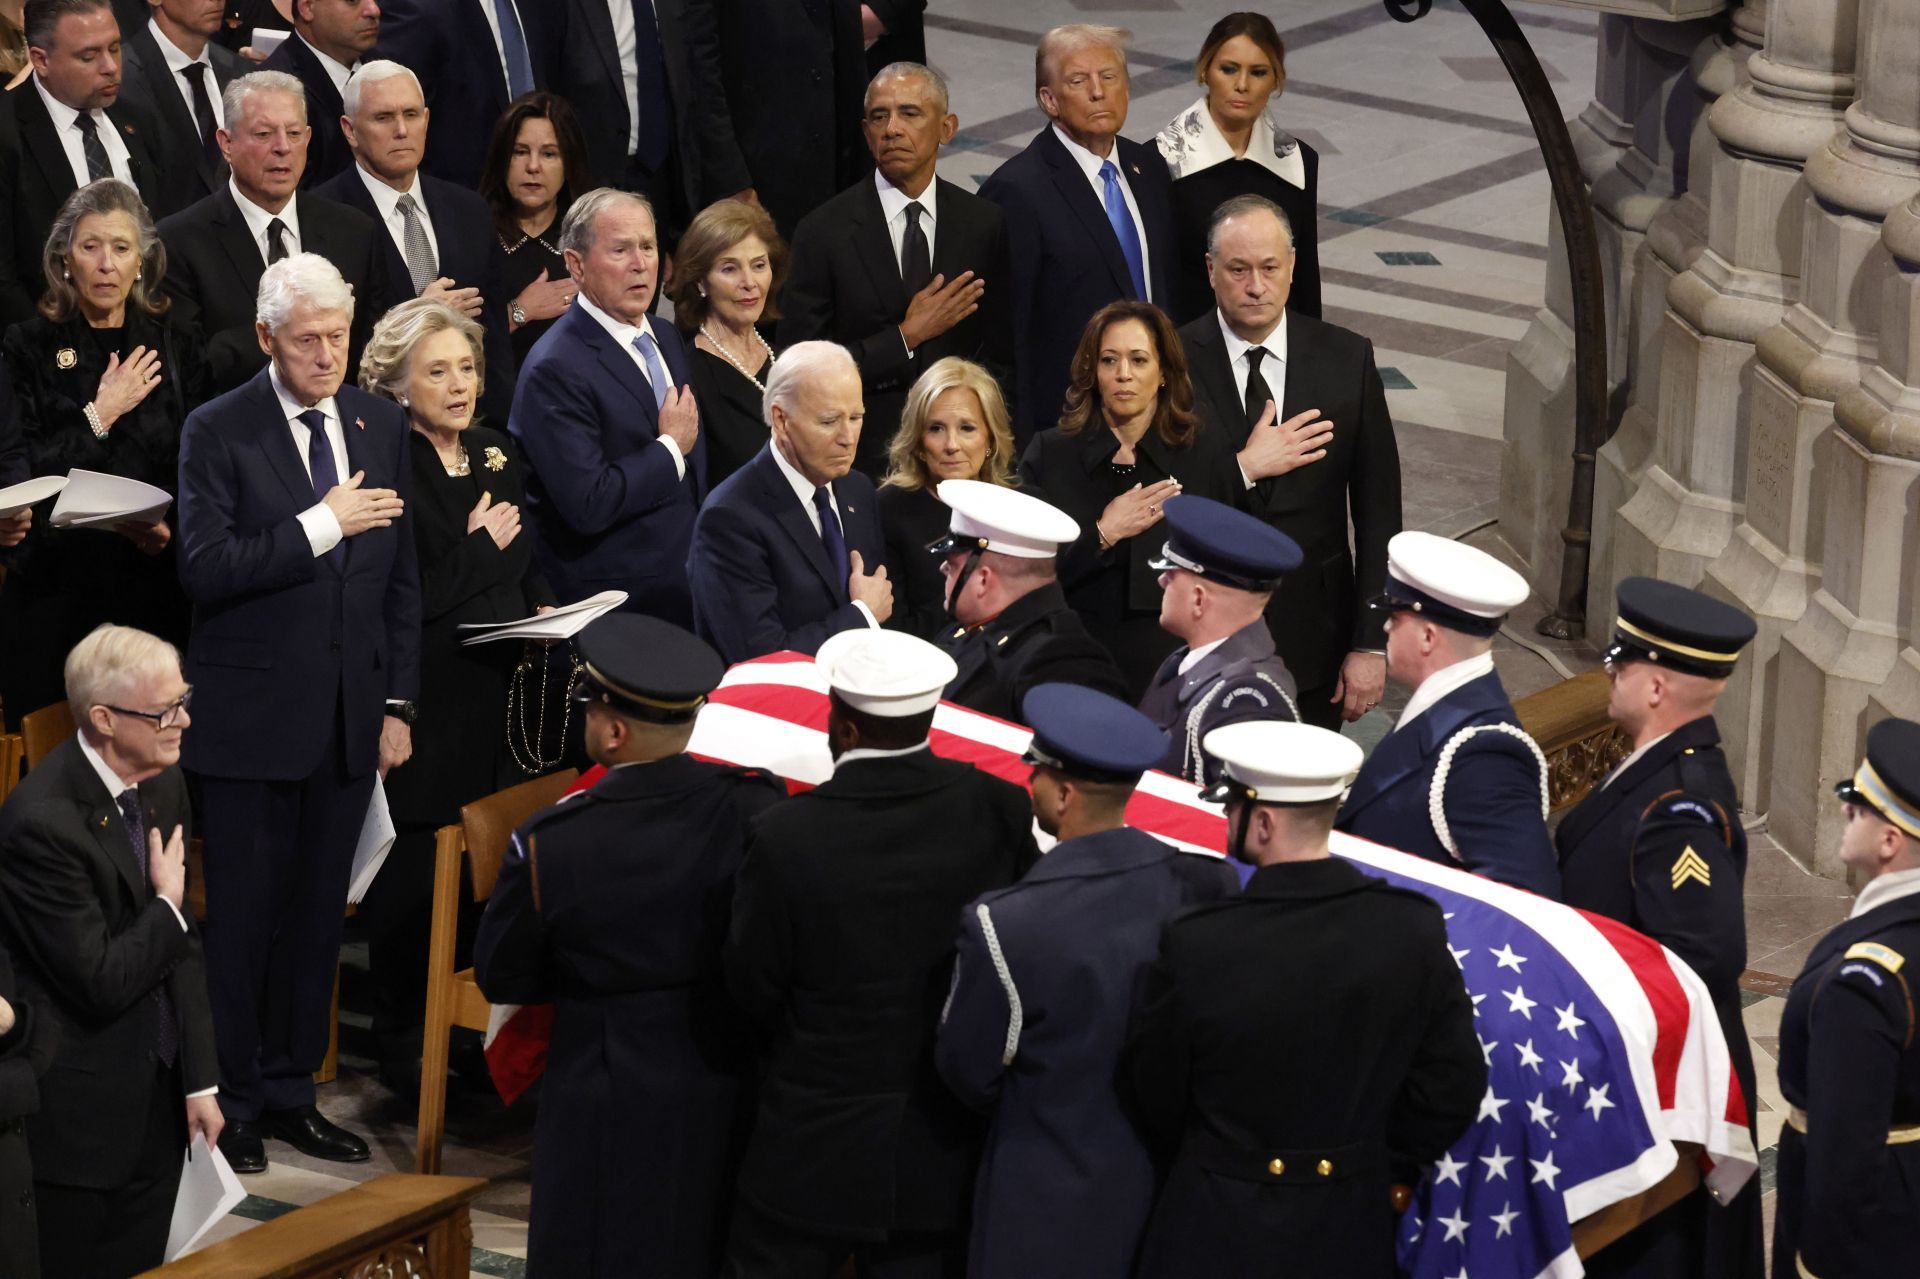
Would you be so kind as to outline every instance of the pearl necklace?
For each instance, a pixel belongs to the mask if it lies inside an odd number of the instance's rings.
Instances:
[[[741,361],[735,357],[705,323],[699,331],[728,363],[763,393],[766,389],[764,383],[745,367]],[[769,362],[776,358],[771,348],[756,328],[751,330],[753,337],[760,347],[766,352]]]

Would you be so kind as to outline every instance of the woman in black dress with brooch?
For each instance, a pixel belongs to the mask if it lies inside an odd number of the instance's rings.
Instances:
[[[1197,417],[1186,359],[1169,318],[1150,302],[1122,301],[1109,304],[1092,317],[1076,350],[1059,424],[1036,435],[1020,460],[1022,486],[1075,518],[1082,536],[1060,552],[1057,571],[1069,603],[1116,658],[1136,704],[1178,640],[1158,625],[1163,593],[1151,561],[1162,549],[1165,537],[1157,531],[1166,498],[1185,491],[1242,507],[1245,486],[1232,447],[1220,431]]]
[[[775,355],[767,336],[778,313],[772,301],[784,278],[788,250],[768,212],[756,205],[727,198],[707,207],[695,217],[677,246],[673,300],[676,320],[692,348],[690,380],[700,412],[702,433],[706,441],[709,491],[759,452],[770,437],[762,406],[765,386]]]
[[[1238,12],[1220,19],[1208,34],[1196,63],[1196,77],[1206,93],[1154,138],[1170,170],[1178,249],[1171,312],[1179,325],[1206,314],[1215,304],[1206,273],[1207,231],[1214,210],[1225,201],[1239,195],[1259,194],[1280,206],[1291,224],[1296,256],[1288,309],[1316,318],[1321,314],[1321,285],[1317,253],[1317,151],[1278,128],[1266,108],[1285,86],[1284,44],[1272,22],[1262,13]]]
[[[379,322],[361,363],[360,384],[401,404],[409,416],[414,489],[407,514],[419,551],[422,620],[420,717],[413,730],[413,756],[384,779],[398,840],[361,906],[376,994],[375,1030],[383,1077],[399,1090],[418,1078],[436,828],[457,821],[460,806],[558,766],[564,753],[568,650],[526,648],[511,639],[462,647],[460,624],[517,621],[556,603],[533,566],[532,533],[521,526],[526,469],[506,432],[474,423],[485,376],[480,325],[435,299],[415,299],[393,309]]]
[[[508,320],[517,363],[523,365],[534,345],[570,304],[576,291],[558,245],[562,221],[573,199],[593,188],[585,141],[570,103],[555,94],[538,90],[515,100],[494,127],[479,187],[493,214],[496,236],[495,252],[502,287],[509,297]],[[504,423],[509,405],[490,406],[496,419]]]

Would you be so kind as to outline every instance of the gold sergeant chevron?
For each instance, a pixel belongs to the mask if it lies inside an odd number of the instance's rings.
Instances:
[[[1690,846],[1686,846],[1671,868],[1672,889],[1677,890],[1688,880],[1695,880],[1704,887],[1710,887],[1710,872],[1707,862]]]

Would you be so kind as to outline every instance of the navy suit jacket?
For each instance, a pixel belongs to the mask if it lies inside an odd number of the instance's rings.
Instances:
[[[497,238],[488,205],[474,191],[425,173],[420,176],[421,194],[437,245],[439,273],[462,287],[479,287],[484,305],[478,321],[483,325],[486,371],[484,408],[492,422],[504,423],[511,406],[515,372],[514,352],[509,332],[506,294],[499,275],[503,257],[492,250]],[[360,175],[357,164],[319,187],[315,194],[358,210],[375,221],[381,233],[375,242],[384,259],[384,275],[392,302],[405,301],[412,291],[411,276],[405,258]]]
[[[287,72],[299,79],[305,89],[310,137],[301,187],[309,190],[353,165],[354,159],[340,124],[344,109],[342,95],[312,49],[308,47],[297,33],[288,36],[257,69]]]
[[[1525,744],[1502,732],[1478,733],[1459,748],[1452,761],[1445,789],[1444,812],[1459,857],[1449,854],[1435,833],[1429,810],[1430,784],[1443,747],[1460,729],[1479,724],[1519,724],[1497,672],[1489,672],[1444,696],[1404,728],[1388,733],[1367,759],[1337,817],[1338,830],[1559,900],[1558,856],[1542,815],[1540,763]]]
[[[687,569],[694,588],[695,629],[730,663],[783,650],[813,653],[829,635],[868,624],[866,615],[851,603],[845,581],[831,562],[819,534],[775,460],[771,442],[716,489],[697,520]],[[872,481],[855,470],[831,484],[848,552],[860,554],[867,572],[884,563],[884,538]]]
[[[372,57],[396,61],[416,71],[432,116],[422,166],[429,174],[470,189],[478,188],[494,123],[505,113],[512,99],[499,50],[482,7],[492,0],[382,0],[379,40]],[[528,31],[533,11],[556,0],[520,0],[517,6],[537,90],[549,87],[533,33]]]
[[[692,621],[685,566],[695,515],[706,492],[706,441],[698,438],[681,477],[660,438],[655,397],[632,357],[594,317],[575,305],[536,344],[519,374],[509,428],[533,472],[528,485],[528,506],[537,540],[536,561],[560,602],[569,603],[611,588],[629,592],[627,608],[687,626]],[[651,325],[672,382],[684,388],[689,374],[688,351],[675,327],[655,319]]]
[[[259,780],[301,780],[323,765],[337,715],[342,715],[348,772],[357,777],[374,768],[386,700],[418,697],[421,610],[412,515],[344,540],[344,567],[314,554],[297,516],[318,500],[266,370],[190,414],[181,439],[177,535],[181,578],[194,610],[185,677],[195,688],[194,730],[187,735],[184,762],[193,771],[218,777]],[[399,405],[345,385],[334,401],[344,426],[349,473],[365,471],[364,487],[396,489],[405,501],[411,496],[408,426]]]
[[[1102,203],[1083,172],[1049,125],[1018,155],[1006,160],[979,189],[982,196],[1000,205],[1005,216],[1011,267],[1006,287],[1010,290],[1016,381],[1013,397],[1017,440],[1023,447],[1033,434],[1057,422],[1076,346],[1090,317],[1105,304],[1134,296],[1131,274]],[[1164,307],[1171,305],[1174,256],[1177,252],[1168,168],[1156,148],[1120,137],[1112,154],[1137,204],[1145,231],[1150,300]]]

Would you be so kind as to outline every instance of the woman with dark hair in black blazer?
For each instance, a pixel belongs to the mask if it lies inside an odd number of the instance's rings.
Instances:
[[[122,476],[175,492],[180,434],[186,416],[208,396],[207,370],[196,334],[168,318],[169,301],[160,286],[167,254],[135,189],[113,178],[82,187],[67,199],[54,223],[42,259],[48,285],[36,316],[8,330],[3,349],[17,398],[18,425],[35,477],[62,475],[75,468]],[[137,627],[184,648],[191,614],[176,574],[168,520],[103,528],[52,529],[49,521],[55,502],[50,498],[36,509],[24,541],[8,555],[6,579],[0,590],[0,695],[8,722],[65,697],[63,666],[68,651],[93,628],[107,621]]]
[[[414,488],[408,511],[419,553],[422,611],[420,716],[413,728],[413,754],[384,779],[398,839],[360,908],[376,992],[375,1032],[383,1081],[404,1094],[418,1081],[434,856],[434,831],[457,820],[460,806],[558,766],[565,743],[564,686],[571,680],[566,647],[531,652],[509,639],[464,648],[460,624],[517,621],[555,603],[532,562],[532,532],[521,527],[526,470],[506,432],[473,423],[484,380],[483,334],[480,325],[439,301],[422,298],[395,307],[379,322],[361,362],[360,385],[399,403],[408,412]]]
[[[571,105],[561,96],[538,90],[514,101],[495,125],[478,189],[494,215],[501,286],[509,297],[508,318],[517,364],[524,364],[535,343],[570,304],[576,292],[559,246],[560,227],[573,200],[593,188],[585,140]],[[492,406],[496,420],[505,421],[508,405]]]
[[[1068,601],[1115,657],[1127,682],[1131,700],[1137,702],[1178,640],[1159,626],[1162,591],[1150,560],[1159,554],[1165,538],[1155,534],[1165,499],[1183,491],[1242,506],[1244,486],[1233,450],[1223,435],[1196,415],[1186,359],[1168,316],[1150,303],[1129,300],[1108,304],[1091,318],[1074,355],[1069,386],[1058,425],[1036,435],[1021,459],[1020,476],[1025,488],[1068,513],[1080,524],[1081,538],[1061,551],[1057,570]]]

